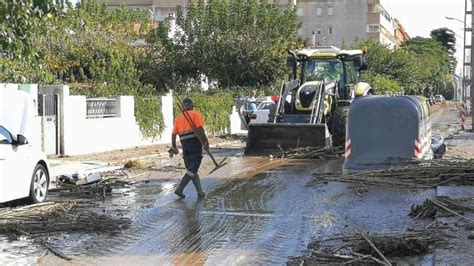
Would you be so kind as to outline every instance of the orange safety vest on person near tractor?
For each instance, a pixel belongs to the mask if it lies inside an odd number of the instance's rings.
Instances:
[[[192,127],[188,122],[186,118],[183,113],[180,113],[176,118],[174,124],[173,130],[172,133],[180,136],[180,140],[188,139],[191,138],[196,137],[193,131]],[[188,110],[190,111],[186,111],[189,116],[194,124],[196,128],[203,127],[205,123],[203,117],[200,112],[192,110]]]

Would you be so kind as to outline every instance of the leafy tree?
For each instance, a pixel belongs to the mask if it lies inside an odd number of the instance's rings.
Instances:
[[[0,1],[0,15],[3,19],[0,22],[0,81],[21,82],[25,82],[29,80],[45,80],[52,81],[53,77],[47,70],[43,68],[40,62],[41,56],[40,50],[36,48],[35,40],[49,30],[49,24],[58,14],[60,16],[62,4],[52,0],[19,0],[13,1]]]
[[[450,69],[451,73],[455,73],[455,68],[457,64],[457,60],[455,56],[454,55],[456,51],[455,44],[456,46],[456,40],[455,33],[451,30],[447,28],[441,28],[431,31],[431,37],[442,45],[448,53],[449,55],[450,65]]]
[[[398,89],[410,94],[421,94],[430,95],[433,93],[432,89],[437,87],[444,81],[449,70],[449,59],[447,51],[436,40],[429,38],[416,37],[403,44],[401,49],[392,51],[385,46],[377,42],[369,40],[364,41],[357,45],[359,48],[363,46],[368,47],[368,52],[367,59],[369,70],[364,74],[364,78],[368,81],[372,82],[377,91],[381,93]]]
[[[455,46],[456,42],[456,38],[454,32],[451,30],[447,28],[440,28],[438,29],[432,30],[430,34],[431,38],[435,40],[441,44],[445,49],[447,51],[451,50],[455,52],[456,50]]]
[[[239,0],[228,1],[214,0],[205,1],[201,0],[195,4],[191,3],[185,15],[180,7],[176,19],[176,35],[170,40],[167,33],[171,22],[164,23],[152,33],[148,39],[150,46],[150,64],[155,67],[147,77],[147,81],[158,86],[168,86],[173,83],[192,79],[199,80],[203,74],[213,80],[217,80],[222,87],[264,85],[268,84],[282,76],[286,51],[296,45],[298,25],[296,11],[292,8],[282,10],[275,4],[267,4],[267,1]]]
[[[417,37],[407,41],[404,45],[407,50],[414,53],[414,59],[418,61],[417,72],[419,80],[426,86],[425,89],[424,94],[430,94],[429,88],[434,87],[438,83],[444,80],[448,73],[449,73],[450,67],[449,55],[439,42],[430,38],[425,38]]]
[[[10,82],[26,82],[48,84],[69,84],[72,89],[72,93],[95,97],[123,95],[131,95],[136,96],[136,108],[135,113],[143,133],[147,136],[154,137],[161,133],[163,122],[160,107],[160,103],[152,87],[140,81],[141,73],[138,66],[145,56],[145,50],[138,40],[148,32],[149,22],[149,15],[145,10],[118,8],[110,11],[105,5],[99,4],[92,0],[83,0],[74,8],[68,8],[49,16],[43,15],[41,5],[34,5],[32,1],[20,1],[20,6],[11,6],[2,2],[2,4],[19,13],[17,17],[27,18],[32,11],[37,12],[28,24],[20,24],[20,30],[26,37],[20,39],[18,46],[7,46],[12,56],[0,58],[0,80]],[[29,60],[24,60],[17,55],[20,48],[32,54]],[[45,4],[48,1],[38,1]]]
[[[61,8],[52,0],[19,0],[15,1],[0,1],[0,16],[5,19],[0,20],[0,55],[10,58],[29,59],[31,56],[36,57],[39,55],[33,51],[33,41],[34,37],[47,31],[47,26],[46,22],[51,19]]]

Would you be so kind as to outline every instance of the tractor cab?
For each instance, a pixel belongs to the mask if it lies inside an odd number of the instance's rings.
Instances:
[[[304,88],[305,83],[314,81],[319,82],[323,81],[327,83],[335,82],[336,90],[338,100],[351,100],[358,96],[366,95],[370,91],[360,90],[355,90],[360,80],[360,72],[367,69],[367,65],[363,63],[363,52],[360,50],[342,50],[332,47],[319,47],[311,49],[305,49],[298,52],[297,57],[300,67],[300,89]],[[297,93],[301,96],[303,94]],[[364,89],[368,89],[366,86]]]

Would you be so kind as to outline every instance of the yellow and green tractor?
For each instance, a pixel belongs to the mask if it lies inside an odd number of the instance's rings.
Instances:
[[[373,90],[369,84],[360,81],[362,71],[366,70],[367,66],[364,61],[365,53],[361,50],[341,50],[333,46],[304,49],[297,52],[288,51],[287,66],[292,70],[288,82],[283,82],[280,92],[279,99],[273,115],[274,120],[267,123],[249,124],[246,153],[251,154],[283,149],[312,146],[313,147],[342,146],[345,142],[346,121],[350,104],[357,97],[373,94]]]

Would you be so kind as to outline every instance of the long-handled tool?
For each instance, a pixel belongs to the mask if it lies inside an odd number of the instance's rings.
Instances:
[[[213,155],[208,148],[204,146],[204,141],[203,136],[200,135],[197,131],[197,129],[194,123],[191,118],[187,112],[183,103],[179,97],[178,95],[175,95],[178,101],[177,105],[180,110],[183,114],[188,123],[190,124],[194,133],[205,150],[212,160],[215,166],[215,167],[209,174],[213,173],[214,172],[225,165],[225,160],[228,158],[226,157],[219,163],[216,161]]]

